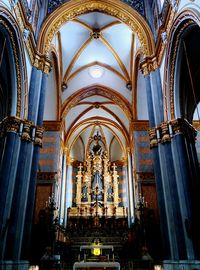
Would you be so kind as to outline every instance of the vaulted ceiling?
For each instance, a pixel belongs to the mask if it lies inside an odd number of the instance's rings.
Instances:
[[[104,136],[109,150],[114,141],[118,143],[121,153],[113,159],[118,159],[125,156],[125,150],[129,143],[129,128],[132,115],[131,107],[133,94],[132,91],[132,84],[134,76],[134,65],[133,60],[136,49],[140,44],[135,34],[130,30],[128,26],[111,16],[98,12],[92,12],[77,17],[63,25],[55,36],[52,42],[52,46],[59,60],[57,61],[58,71],[55,73],[56,67],[54,62],[54,69],[50,74],[48,84],[47,105],[45,111],[45,116],[46,120],[60,120],[55,118],[61,117],[65,124],[65,139],[66,147],[74,154],[73,148],[79,142],[79,147],[83,148],[85,154],[89,138],[93,136],[97,130]],[[54,101],[57,97],[57,108],[53,108]],[[60,93],[56,95],[54,90],[56,87]],[[52,112],[54,110],[60,111],[60,115]],[[56,84],[58,75],[60,79]]]

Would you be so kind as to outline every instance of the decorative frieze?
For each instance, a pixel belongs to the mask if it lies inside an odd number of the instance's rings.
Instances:
[[[46,132],[47,131],[59,131],[61,130],[63,126],[63,122],[61,121],[45,121],[43,122],[43,126]]]
[[[137,178],[137,180],[146,180],[145,183],[149,183],[149,181],[152,182],[152,180],[154,184],[155,180],[155,176],[153,172],[136,172]]]
[[[170,143],[174,136],[182,134],[183,135],[188,139],[191,141],[194,141],[197,134],[196,130],[186,119],[182,118],[177,118],[179,119],[174,119],[170,121],[161,123],[158,127],[153,128],[149,129],[150,148],[154,148],[158,146],[159,143],[165,144],[166,143]]]
[[[38,172],[37,175],[37,180],[41,180],[39,181],[45,180],[43,181],[47,180],[51,180],[52,181],[57,180],[58,176],[58,173],[56,172]]]

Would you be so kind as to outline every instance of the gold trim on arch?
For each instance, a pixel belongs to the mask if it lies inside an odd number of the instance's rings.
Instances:
[[[84,115],[90,111],[94,109],[95,105],[95,104],[94,102],[92,106],[90,106],[81,112],[72,122],[67,130],[67,135],[71,129],[77,124],[78,124],[79,119]],[[102,105],[103,106],[100,106],[101,109],[105,111],[109,114],[115,118],[117,124],[120,124],[123,129],[127,134],[128,136],[128,132],[126,128],[123,123],[116,114],[106,107]]]
[[[100,85],[96,84],[88,87],[83,88],[70,96],[67,100],[66,99],[63,105],[62,104],[61,117],[63,118],[66,116],[70,109],[77,105],[82,100],[91,96],[97,95],[105,97],[111,100],[123,110],[129,120],[133,119],[132,118],[132,113],[130,105],[128,101],[120,94],[114,90],[110,88]]]
[[[68,77],[70,73],[73,68],[74,65],[76,61],[87,46],[92,40],[92,37],[89,37],[81,46],[75,54],[72,59],[65,73],[63,81],[65,82],[67,81],[67,77]]]
[[[126,77],[127,81],[130,81],[130,78],[127,70],[125,66],[117,53],[107,40],[101,35],[100,35],[99,39],[101,40],[103,44],[107,47],[114,57],[119,65],[122,71]]]
[[[117,139],[121,147],[124,154],[125,156],[126,152],[122,142],[118,136],[115,132],[109,125],[113,126],[115,126],[109,123],[110,122],[106,123],[104,122],[106,121],[100,122],[102,121],[96,121],[99,123],[92,122],[90,117],[90,119],[84,120],[85,121],[89,122],[75,137],[71,143],[70,146],[67,146],[69,150],[69,154],[71,150],[71,149],[78,138],[86,129],[92,126],[96,126],[97,125],[101,127],[102,126],[104,126],[110,130],[113,135],[114,133],[114,135]],[[78,125],[76,129],[78,129],[81,125],[85,125],[87,123],[80,123],[82,124]],[[65,139],[65,145],[67,145],[67,141],[69,141],[70,137],[67,139]],[[126,136],[125,139],[126,143],[128,143],[126,139]],[[125,135],[122,132],[123,136]],[[72,132],[71,136],[73,134]],[[118,129],[117,126],[116,128]]]
[[[136,33],[141,44],[144,57],[152,57],[155,53],[155,46],[153,36],[150,28],[144,18],[135,10],[119,0],[75,0],[66,3],[57,8],[52,14],[48,16],[43,25],[40,34],[37,46],[38,51],[43,54],[48,54],[51,42],[54,36],[58,31],[66,22],[74,19],[78,16],[87,13],[97,11],[107,14],[116,18],[130,27],[131,30]]]
[[[106,123],[107,123],[112,126],[119,130],[124,137],[127,144],[128,146],[129,144],[129,136],[126,130],[125,130],[117,123],[112,120],[108,119],[104,117],[99,117],[94,116],[96,117],[91,117],[83,120],[78,123],[73,127],[67,133],[65,137],[65,145],[68,140],[69,140],[71,136],[79,127],[83,125],[87,125],[88,122],[91,122],[96,124],[102,122],[102,125]]]
[[[176,117],[175,112],[174,91],[175,69],[175,64],[177,55],[178,47],[180,43],[180,40],[181,36],[185,30],[193,24],[197,24],[197,26],[200,22],[198,15],[194,11],[190,9],[191,10],[186,10],[180,13],[179,15],[174,22],[170,34],[169,38],[169,42],[166,50],[167,54],[171,53],[171,57],[166,59],[165,64],[165,68],[166,66],[164,73],[164,80],[168,83],[164,84],[163,91],[167,97],[168,101],[164,100],[164,106],[165,110],[168,109],[170,110],[170,115],[171,119],[175,119]],[[169,116],[165,114],[166,120]]]

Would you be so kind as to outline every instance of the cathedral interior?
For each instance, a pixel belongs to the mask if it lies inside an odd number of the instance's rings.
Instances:
[[[105,269],[138,270],[200,270],[200,209],[200,83],[200,0],[0,0],[0,270],[74,270],[82,269],[101,270]]]

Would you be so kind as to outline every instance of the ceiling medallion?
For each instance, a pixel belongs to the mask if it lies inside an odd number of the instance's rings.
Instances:
[[[93,29],[93,30],[90,35],[93,39],[99,39],[102,34],[103,33],[99,30],[101,29]]]
[[[104,73],[104,68],[100,66],[93,66],[89,67],[88,71],[90,76],[93,78],[97,79],[102,77]]]

